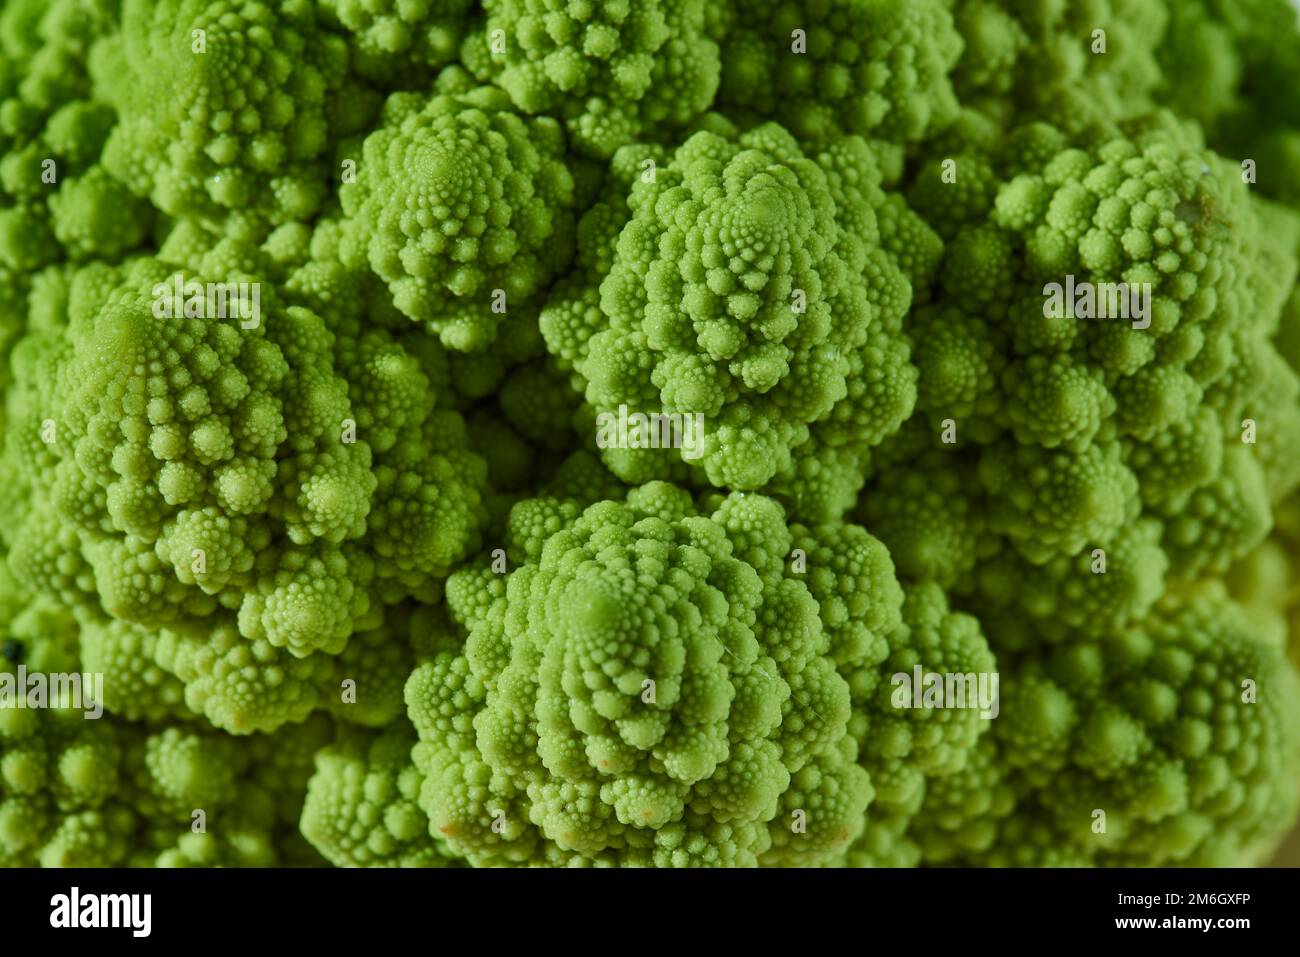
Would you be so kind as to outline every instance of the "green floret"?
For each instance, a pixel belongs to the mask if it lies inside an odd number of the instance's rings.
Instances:
[[[987,733],[998,714],[997,666],[977,618],[950,611],[945,593],[933,582],[908,588],[901,623],[885,636],[884,654],[877,653],[849,679],[858,711],[853,720],[853,729],[861,744],[862,762],[869,772],[877,795],[870,813],[887,827],[918,812],[929,780],[960,773],[966,766],[980,736]],[[942,694],[936,699],[929,674],[943,682]],[[858,852],[871,845],[870,825]],[[923,678],[920,687],[915,684],[918,667]]]
[[[1041,563],[1055,556],[1076,554],[1090,543],[1112,534],[1136,517],[1139,507],[1137,479],[1121,460],[1118,445],[1092,445],[1080,454],[1002,443],[986,450],[979,464],[979,479],[989,498],[989,527],[1006,536],[1029,561]]]
[[[47,595],[32,595],[24,591],[5,563],[0,562],[0,622],[4,623],[0,636],[0,668],[10,668],[23,663],[29,671],[47,673],[77,671],[79,661],[78,624],[72,613]]]
[[[1161,102],[1183,115],[1195,116],[1208,130],[1216,130],[1226,116],[1239,106],[1238,91],[1243,68],[1241,52],[1236,48],[1228,25],[1216,19],[1210,11],[1219,5],[1192,0],[1169,4],[1169,26],[1158,52],[1163,79],[1160,95]]]
[[[1268,443],[1285,443],[1295,427],[1287,397],[1296,387],[1270,340],[1296,273],[1294,217],[1251,199],[1235,168],[1205,151],[1196,138],[1157,114],[1130,125],[1128,135],[1078,140],[1044,124],[1025,125],[980,161],[961,160],[951,181],[926,167],[911,194],[946,243],[940,276],[946,302],[914,312],[905,326],[918,372],[917,403],[934,435],[950,433],[943,443],[975,443],[978,480],[955,486],[915,524],[970,543],[972,536],[958,531],[974,515],[1033,564],[1080,562],[1145,509],[1163,522],[1161,545],[1180,578],[1222,569],[1259,543],[1268,526],[1268,504],[1296,481],[1271,444],[1250,447],[1246,457],[1228,454],[1269,405]],[[958,585],[972,560],[905,526],[891,513],[892,491],[914,469],[910,461],[868,483],[861,500],[908,572]],[[1137,288],[1143,313],[1116,314],[1105,289]],[[1079,292],[1097,291],[1091,317]],[[958,202],[950,211],[939,202],[947,190]],[[973,171],[978,187],[962,184],[963,171]],[[915,551],[924,543],[937,550],[931,557]]]
[[[455,60],[463,36],[469,27],[469,14],[474,5],[468,0],[321,0],[321,14],[326,23],[343,27],[351,36],[350,51],[353,68],[370,82],[387,88],[419,78],[426,71],[439,68]]]
[[[1085,448],[1097,434],[1105,420],[1115,413],[1118,403],[1107,389],[1101,369],[1085,367],[1065,359],[1054,360],[1045,356],[1032,356],[1008,369],[1003,381],[1006,397],[1005,412],[1013,433],[1021,443],[1049,448],[1063,447],[1075,451]]]
[[[293,273],[288,295],[320,309],[334,335],[334,359],[347,384],[356,436],[364,436],[373,450],[372,469],[376,484],[367,521],[367,538],[380,582],[397,582],[417,595],[427,592],[428,575],[445,575],[452,565],[477,548],[479,530],[485,518],[486,464],[480,450],[473,452],[463,416],[447,406],[448,361],[438,344],[421,335],[407,336],[369,327],[376,317],[366,275],[349,274],[335,262],[315,260]]]
[[[1081,131],[1096,125],[1116,122],[1148,110],[1163,79],[1158,61],[1172,4],[1147,0],[1082,0],[1027,3],[1016,0],[956,0],[954,18],[965,45],[953,73],[953,84],[963,105],[974,107],[1005,124],[1024,119],[1047,118]]]
[[[468,37],[462,52],[466,65],[507,92],[517,108],[529,114],[547,113],[562,120],[575,148],[592,157],[608,158],[622,145],[646,136],[663,136],[666,130],[684,127],[711,105],[719,81],[719,46],[704,32],[705,0],[609,0],[597,3],[560,0],[488,0],[483,4],[488,16],[482,30]]]
[[[379,129],[367,137],[355,182],[346,182],[339,191],[347,222],[340,252],[346,265],[368,266],[387,283],[396,306],[411,320],[425,324],[451,349],[474,352],[491,346],[504,313],[522,309],[567,263],[573,243],[573,179],[563,163],[564,143],[561,128],[550,118],[524,119],[513,113],[506,95],[487,87],[427,97],[408,93],[393,94],[385,106]]]
[[[446,575],[456,563],[478,548],[480,527],[485,519],[483,503],[488,466],[480,455],[470,451],[463,421],[458,414],[449,411],[430,414],[421,427],[379,459],[374,471],[376,478],[375,504],[369,520],[369,537],[380,577],[392,577],[417,590],[427,575]]]
[[[287,853],[294,843],[284,830],[299,814],[313,753],[325,743],[327,728],[313,721],[275,736],[238,740],[218,733],[176,726],[155,730],[107,715],[88,721],[83,710],[64,707],[0,711],[0,863],[6,866],[78,867],[143,866],[264,866],[294,862]]]
[[[928,781],[923,806],[909,822],[907,840],[914,843],[917,855],[928,863],[943,864],[974,859],[989,849],[998,837],[998,824],[1016,809],[1016,796],[1000,766],[993,734],[985,734],[977,742],[960,774],[932,778]]]
[[[948,418],[962,422],[964,432],[976,427],[986,429],[1003,404],[1003,395],[999,385],[1007,360],[1001,339],[982,318],[969,315],[953,306],[921,308],[909,317],[911,337],[914,343],[912,358],[918,370],[917,406],[936,429]]]
[[[543,533],[542,544],[514,546],[527,560],[490,599],[456,573],[448,584],[452,613],[470,632],[462,654],[446,649],[421,663],[406,686],[408,712],[420,737],[413,756],[425,779],[420,798],[433,834],[475,864],[515,862],[676,866],[831,861],[858,835],[871,789],[848,733],[850,687],[843,675],[876,643],[871,631],[895,620],[900,597],[886,553],[866,532],[850,527],[788,528],[779,505],[759,495],[716,496],[713,512],[696,511],[687,492],[654,482],[629,493],[625,501],[602,501]],[[835,781],[802,807],[785,808],[783,794],[821,780]],[[500,582],[485,569],[472,573],[480,584]],[[804,546],[805,571],[792,547]]]
[[[366,96],[347,84],[348,53],[343,40],[324,31],[312,5],[298,2],[276,5],[209,0],[126,0],[123,13],[123,47],[118,66],[124,72],[114,84],[114,104],[121,117],[104,152],[107,169],[169,215],[198,217],[248,238],[286,220],[305,219],[318,211],[337,172],[329,169],[330,140],[360,129],[370,117]]]
[[[383,727],[403,712],[402,690],[418,652],[427,647],[432,626],[429,612],[403,604],[387,608],[381,621],[372,615],[357,624],[338,655],[313,654],[300,658],[263,638],[249,639],[240,635],[233,621],[216,617],[188,630],[163,629],[156,640],[145,640],[142,650],[164,673],[162,689],[171,690],[169,674],[182,682],[185,707],[225,731],[238,735],[274,730],[288,723],[302,721],[315,711],[327,710],[344,721],[368,727]],[[145,675],[155,674],[142,662]]]
[[[119,620],[91,620],[83,615],[80,631],[80,660],[86,672],[103,674],[104,707],[113,714],[137,721],[192,720],[195,716],[184,704],[184,683],[157,664],[157,649],[160,639],[156,632]]]
[[[141,243],[148,231],[151,221],[147,206],[136,199],[123,184],[97,166],[83,176],[69,180],[49,200],[54,235],[67,251],[70,258],[100,257],[110,260],[117,260],[126,252]]]
[[[419,656],[427,652],[436,640],[442,620],[431,607],[404,603],[387,609],[383,620],[374,627],[360,628],[349,638],[346,648],[333,660],[334,669],[330,678],[320,684],[321,703],[336,716],[344,721],[370,728],[384,728],[404,715],[404,686]]]
[[[889,255],[873,244],[878,235],[871,201],[881,178],[865,142],[854,138],[809,160],[785,131],[771,123],[736,137],[699,132],[680,147],[669,164],[635,181],[627,198],[630,218],[619,233],[613,264],[600,289],[600,310],[609,322],[582,344],[567,337],[589,335],[590,325],[557,321],[553,312],[542,322],[549,348],[573,360],[600,425],[627,412],[699,414],[704,417],[704,440],[672,449],[650,447],[649,441],[614,443],[597,438],[609,467],[629,482],[671,475],[677,463],[698,465],[711,484],[743,489],[759,489],[791,464],[791,451],[809,440],[809,426],[837,411],[821,441],[837,446],[836,428],[848,427],[858,441],[870,443],[894,430],[910,411],[913,393],[906,359],[871,332],[893,328],[909,302],[908,283]],[[599,206],[595,215],[606,224],[610,208]]]
[[[162,629],[154,652],[159,665],[185,683],[185,705],[220,729],[235,734],[273,730],[287,723],[301,721],[321,706],[321,688],[328,684],[333,695],[340,687],[334,681],[334,660],[321,654],[298,658],[263,639],[251,641],[241,636],[235,622],[224,617],[205,620],[202,630],[187,632]]]
[[[45,218],[45,210],[32,204],[0,209],[0,259],[8,268],[19,271],[29,271],[37,269],[57,259],[59,250],[57,242]]]
[[[6,265],[0,263],[0,383],[7,391],[13,380],[9,360],[12,349],[24,331],[24,312],[27,304],[29,277]],[[3,411],[3,403],[0,401],[0,415]]]
[[[309,782],[301,820],[302,834],[335,866],[442,867],[452,863],[440,844],[428,840],[428,822],[417,802],[421,780],[409,757],[416,738],[404,720],[378,736],[344,730],[336,742],[316,753],[316,771]]]
[[[58,244],[45,218],[45,210],[34,204],[26,204],[0,210],[0,262],[9,269],[21,272],[35,270],[58,258]]]
[[[64,429],[55,448],[60,457],[52,495],[62,515],[86,532],[87,557],[99,570],[101,588],[117,597],[107,608],[115,615],[147,625],[169,621],[168,604],[201,615],[257,581],[262,589],[275,589],[276,560],[266,564],[271,551],[283,551],[286,563],[314,541],[336,553],[340,541],[362,535],[374,482],[366,443],[339,441],[348,410],[345,384],[332,372],[329,335],[317,317],[296,307],[278,310],[271,295],[254,329],[245,321],[187,318],[157,319],[158,287],[173,281],[165,269],[140,266],[115,298],[86,323],[59,379],[73,384],[53,413]],[[129,568],[164,578],[144,591],[123,574]],[[276,534],[261,516],[272,517],[281,527]]]
[[[753,10],[737,7],[734,23],[723,41],[722,81],[719,98],[730,115],[775,119],[803,140],[824,141],[848,133],[909,144],[953,121],[959,108],[948,77],[963,47],[945,0],[818,0],[801,6],[776,4]]]
[[[910,347],[908,341],[891,328],[882,331],[862,352],[850,355],[846,397],[827,416],[810,426],[810,440],[793,451],[790,466],[777,473],[771,490],[786,502],[792,513],[813,522],[837,519],[852,507],[861,488],[870,450],[890,438],[913,411],[918,373],[910,361]]]
[[[577,368],[588,355],[591,340],[608,322],[601,308],[600,284],[613,267],[616,257],[620,232],[629,218],[628,198],[637,180],[652,182],[658,177],[658,169],[671,161],[670,154],[657,145],[636,143],[621,147],[611,159],[608,174],[594,202],[577,223],[575,256],[572,269],[553,286],[538,316],[538,324],[550,360],[556,368],[569,375],[573,388],[580,393],[586,389],[586,380]]]
[[[911,285],[917,304],[929,300],[930,288],[943,257],[943,243],[922,217],[912,210],[900,195],[892,193],[874,205],[877,217],[882,246],[896,262]]]
[[[905,464],[886,469],[876,476],[858,504],[863,523],[886,543],[901,575],[912,580],[936,582],[947,588],[967,582],[969,574],[996,549],[996,540],[989,534],[986,502],[971,491],[979,481],[968,458],[954,451],[927,451],[912,458]]]
[[[68,323],[20,342],[3,463],[24,494],[7,564],[19,579],[86,612],[85,655],[114,678],[113,707],[132,718],[200,713],[219,726],[244,734],[300,719],[337,696],[331,662],[314,658],[343,653],[351,635],[376,627],[386,605],[414,594],[436,601],[435,580],[478,546],[486,478],[483,460],[470,452],[459,414],[430,409],[427,349],[418,342],[410,353],[381,329],[359,333],[354,315],[331,308],[336,333],[303,306],[284,305],[265,282],[256,323],[241,317],[156,316],[160,290],[182,277],[156,261],[142,259],[127,270],[90,268],[41,276],[42,300]],[[225,240],[195,260],[231,280],[259,282],[239,267],[267,267],[264,255]],[[384,705],[371,698],[354,715],[374,723],[393,713],[410,660],[388,661],[382,653],[371,668],[350,666],[354,678],[392,668]],[[312,661],[292,665],[281,653]]]
[[[57,574],[61,585],[70,586],[69,594],[75,594],[78,585],[94,591],[93,581],[74,574],[71,567],[57,565],[56,555],[68,547],[68,536],[50,522],[46,510],[33,507],[32,493],[49,487],[59,459],[53,447],[58,437],[57,421],[51,419],[50,412],[55,406],[58,361],[66,357],[67,345],[62,336],[34,334],[21,339],[14,345],[10,358],[13,380],[6,392],[5,466],[7,480],[13,483],[15,510],[12,527],[0,528],[0,534],[10,546],[32,551],[31,561],[48,572]],[[25,520],[44,521],[47,534],[36,540],[14,534]],[[57,593],[64,594],[62,588],[52,588]]]
[[[83,712],[66,707],[47,710],[0,710],[0,861],[6,866],[111,866],[122,863],[130,850],[136,820],[133,810],[116,795],[121,781],[119,768],[129,743],[122,729],[110,721],[84,721]],[[5,662],[6,677],[14,677]]]
[[[1144,506],[1160,504],[1168,511],[1178,512],[1196,489],[1208,484],[1221,471],[1224,454],[1224,443],[1213,409],[1202,408],[1187,419],[1153,436],[1150,440],[1132,442],[1127,446],[1126,457],[1138,479]]]
[[[548,442],[571,421],[580,402],[580,396],[569,389],[566,381],[557,375],[543,362],[535,361],[514,370],[502,385],[499,395],[500,406],[505,417],[523,436],[539,444]]]
[[[366,622],[371,611],[370,597],[365,588],[369,583],[373,565],[369,557],[352,549],[340,550],[327,545],[311,548],[288,548],[274,557],[274,569],[258,576],[255,587],[244,594],[238,617],[241,634],[253,640],[265,639],[275,648],[284,648],[297,657],[304,657],[318,650],[330,654],[339,654],[356,628]]]
[[[169,730],[150,736],[130,764],[140,788],[139,808],[149,821],[148,841],[132,866],[186,867],[295,866],[320,862],[295,830],[315,752],[330,740],[329,722],[316,719],[286,728],[275,735],[259,735],[237,741],[225,736]]]
[[[1253,419],[1256,431],[1256,454],[1262,468],[1270,502],[1277,503],[1289,496],[1300,484],[1300,458],[1290,453],[1300,445],[1300,376],[1279,353],[1270,353],[1262,378],[1265,385],[1250,405],[1259,409],[1258,418]]]
[[[0,264],[25,270],[36,269],[67,254],[82,258],[93,252],[111,259],[139,241],[150,220],[122,186],[94,166],[115,119],[113,110],[100,100],[94,79],[88,72],[87,58],[116,30],[117,4],[90,0],[59,0],[48,4],[17,3],[6,6],[4,67],[0,68]],[[122,236],[110,236],[104,220],[115,215]]]
[[[1029,649],[1047,642],[1066,640],[1075,636],[1115,631],[1144,616],[1164,593],[1171,560],[1161,547],[1161,524],[1145,517],[1097,540],[1075,556],[1059,556],[1044,564],[1035,564],[1004,552],[981,564],[976,573],[978,594],[975,604],[997,638],[999,648]]]
[[[1138,140],[1114,139],[1090,154],[1073,148],[1056,153],[1039,172],[1018,174],[1000,189],[991,219],[1022,255],[1016,280],[1028,286],[1011,304],[1010,336],[1018,351],[1080,349],[1105,372],[1107,384],[1136,374],[1157,359],[1185,363],[1218,343],[1227,332],[1226,318],[1247,310],[1250,280],[1249,251],[1257,236],[1249,226],[1234,228],[1239,216],[1250,224],[1244,188],[1231,169],[1209,155],[1155,132],[1139,135]],[[1098,284],[1151,284],[1148,316],[1107,316],[1107,321],[1087,322],[1068,318],[1075,310],[1054,300],[1044,304],[1047,283],[1063,284],[1069,275]],[[1202,357],[1188,369],[1202,384],[1223,372]]]
[[[962,151],[925,164],[918,172],[910,185],[907,196],[910,206],[935,228],[944,241],[952,239],[962,227],[974,224],[983,219],[992,207],[999,184],[999,177],[988,157],[978,152]]]
[[[980,829],[996,827],[997,837],[962,857],[969,863],[1035,866],[1056,864],[1226,866],[1255,864],[1294,813],[1297,751],[1296,679],[1280,645],[1261,636],[1240,607],[1226,600],[1221,587],[1209,586],[1176,601],[1167,601],[1140,622],[1109,634],[1064,646],[1049,655],[1025,659],[1007,678],[1001,717],[994,727],[1001,765],[1017,795],[1015,814],[996,821],[988,817],[978,822]]]
[[[1202,125],[1211,144],[1224,155],[1251,159],[1257,166],[1259,191],[1296,206],[1300,198],[1293,176],[1288,175],[1300,150],[1300,60],[1296,40],[1300,33],[1295,5],[1284,0],[1245,0],[1236,4],[1217,0],[1183,0],[1170,5],[1170,23],[1158,53],[1164,80],[1159,92],[1161,102]]]
[[[1196,490],[1178,510],[1169,510],[1166,516],[1165,546],[1177,575],[1183,578],[1193,578],[1204,573],[1221,574],[1234,562],[1264,541],[1272,525],[1272,515],[1263,471],[1247,445],[1226,447],[1222,469],[1214,481]]]

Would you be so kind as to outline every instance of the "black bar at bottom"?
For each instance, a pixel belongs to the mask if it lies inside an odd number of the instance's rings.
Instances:
[[[431,948],[458,949],[473,942],[490,947],[514,940],[535,946],[580,947],[620,941],[675,950],[715,940],[732,948],[749,938],[770,948],[782,940],[805,949],[835,940],[874,945],[896,940],[923,948],[1111,938],[1187,943],[1191,936],[1229,947],[1243,935],[1287,933],[1295,920],[1296,870],[923,870],[728,871],[434,870],[281,870],[258,871],[0,870],[0,933],[10,946],[36,937],[54,943],[77,934],[81,943],[227,945],[270,940],[327,949],[405,939],[424,941]]]

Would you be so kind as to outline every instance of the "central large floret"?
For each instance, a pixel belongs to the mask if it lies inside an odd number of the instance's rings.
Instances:
[[[638,411],[703,414],[707,436],[699,463],[713,484],[742,489],[758,489],[791,465],[791,451],[809,441],[811,424],[827,419],[850,392],[847,381],[871,363],[866,356],[896,322],[908,303],[907,280],[881,244],[871,197],[881,177],[864,141],[850,137],[813,160],[782,128],[769,124],[738,136],[699,132],[678,149],[667,167],[639,177],[626,200],[630,217],[616,240],[613,265],[600,290],[600,308],[609,325],[593,334],[576,369],[587,381],[587,400],[599,412],[615,412],[621,404]],[[673,462],[659,450],[615,449],[606,452],[606,462],[625,479],[636,481],[668,475]],[[910,408],[910,384],[901,385],[898,402],[869,407],[849,417],[870,419],[856,432],[865,440],[891,432]]]

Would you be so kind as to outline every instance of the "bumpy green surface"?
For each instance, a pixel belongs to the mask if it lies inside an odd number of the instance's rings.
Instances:
[[[1285,0],[482,0],[9,0],[0,10],[0,866],[1238,866],[1265,863],[1300,809],[1300,29]],[[1151,290],[1143,315],[1092,318],[1044,312],[1053,284]],[[92,701],[36,692],[12,708],[18,676],[84,674]],[[609,423],[665,412],[701,430],[637,444]],[[947,702],[903,682],[918,674],[959,680]],[[241,284],[257,313],[222,299]]]
[[[511,517],[510,553],[537,557],[511,573],[501,596],[486,605],[478,596],[483,570],[456,572],[448,582],[450,613],[466,634],[463,651],[447,649],[417,666],[406,687],[408,709],[421,740],[413,755],[426,780],[420,798],[434,832],[473,864],[523,862],[679,865],[814,864],[835,860],[862,830],[871,787],[852,736],[849,675],[867,666],[901,600],[884,548],[857,526],[789,527],[772,499],[734,494],[699,514],[685,490],[654,482],[630,492],[625,503],[606,501],[591,506],[561,531],[538,538],[539,530],[565,515],[563,503],[545,500],[520,504]],[[798,543],[835,571],[839,582],[804,582],[784,557]],[[822,623],[818,598],[821,584],[842,585],[857,585],[832,628]],[[804,840],[791,841],[778,833],[800,809],[811,817]],[[811,773],[834,783],[801,799],[800,777]],[[459,727],[463,703],[470,703],[470,723]]]
[[[859,397],[848,386],[898,323],[909,302],[908,282],[892,257],[879,246],[879,229],[871,203],[880,174],[864,140],[850,137],[811,160],[785,130],[771,124],[734,137],[700,131],[684,143],[650,183],[640,176],[625,199],[629,214],[613,245],[613,264],[601,286],[599,306],[609,328],[579,328],[590,339],[571,344],[572,328],[543,324],[550,348],[584,354],[574,367],[587,381],[586,397],[595,412],[617,414],[618,407],[703,413],[709,424],[702,450],[681,449],[682,461],[698,465],[712,484],[745,490],[760,488],[791,466],[791,450],[810,442],[810,424],[833,417],[851,418],[855,437],[865,443],[893,431],[912,408],[905,374],[892,395]],[[668,473],[672,463],[657,449],[607,451],[605,462],[625,480],[638,481]],[[604,241],[597,232],[609,219],[600,206],[584,222],[586,242]]]
[[[391,96],[382,113],[383,127],[365,139],[357,181],[341,187],[340,199],[350,227],[340,252],[348,266],[368,266],[386,282],[399,311],[437,332],[445,346],[460,351],[481,351],[495,339],[499,315],[522,308],[553,276],[571,252],[573,179],[562,162],[563,138],[553,119],[524,120],[509,109],[509,99],[498,90],[480,89],[428,98],[404,92]]]
[[[718,45],[705,29],[707,0],[613,0],[609,2],[571,2],[567,0],[485,0],[486,19],[481,29],[467,39],[461,52],[467,66],[482,79],[492,79],[525,114],[549,114],[563,120],[574,148],[586,155],[606,158],[628,141],[682,127],[710,107],[720,76]]]

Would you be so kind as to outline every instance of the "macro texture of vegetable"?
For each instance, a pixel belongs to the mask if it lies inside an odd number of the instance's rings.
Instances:
[[[0,866],[1235,866],[1264,864],[1300,813],[1300,22],[1288,0],[132,0],[8,0],[0,9]]]

